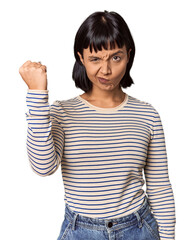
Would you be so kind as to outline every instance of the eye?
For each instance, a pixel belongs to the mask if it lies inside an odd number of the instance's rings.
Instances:
[[[114,61],[120,61],[121,59],[121,57],[117,56],[115,56],[113,57]],[[114,60],[114,58],[115,58],[115,59]],[[117,58],[117,59],[116,60],[116,58]]]
[[[96,58],[94,58],[89,61],[93,62],[96,62],[100,59]]]

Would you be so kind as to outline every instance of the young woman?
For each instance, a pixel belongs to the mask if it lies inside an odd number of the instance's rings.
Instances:
[[[28,124],[27,143],[27,151],[29,160],[34,171],[41,176],[45,176],[53,174],[61,164],[61,169],[65,192],[65,216],[61,228],[58,240],[110,240],[153,240],[157,239],[166,240],[175,238],[175,211],[174,196],[168,174],[168,166],[163,128],[159,114],[151,104],[138,99],[123,92],[122,88],[130,87],[133,81],[129,73],[133,63],[135,52],[135,45],[129,29],[123,18],[115,12],[104,11],[91,14],[81,25],[75,37],[74,52],[76,60],[73,70],[73,79],[77,88],[83,89],[84,93],[67,100],[57,100],[50,106],[48,100],[47,80],[46,75],[46,67],[40,63],[28,61],[22,65],[19,72],[28,86],[27,98],[26,98],[28,109],[26,116]],[[143,189],[144,181],[142,170],[146,181],[146,194]]]

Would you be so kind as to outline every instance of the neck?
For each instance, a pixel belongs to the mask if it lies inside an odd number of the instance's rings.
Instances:
[[[104,101],[108,102],[108,101],[112,102],[116,102],[121,101],[124,99],[125,93],[123,92],[121,88],[119,89],[115,89],[112,91],[105,91],[98,89],[93,89],[90,91],[86,93],[85,94],[86,97],[90,100],[98,101],[102,101],[102,102]]]

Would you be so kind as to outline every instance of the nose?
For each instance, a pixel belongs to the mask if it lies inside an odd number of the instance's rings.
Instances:
[[[106,61],[102,63],[100,71],[103,75],[106,75],[111,73],[111,69],[108,62]]]

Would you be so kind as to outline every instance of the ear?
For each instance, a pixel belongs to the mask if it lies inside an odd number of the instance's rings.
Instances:
[[[79,56],[80,60],[82,63],[83,65],[84,63],[84,62],[81,54],[79,53],[81,52],[77,52],[77,53]]]
[[[130,53],[132,49],[129,49],[127,56],[128,57],[128,61],[129,63]]]

